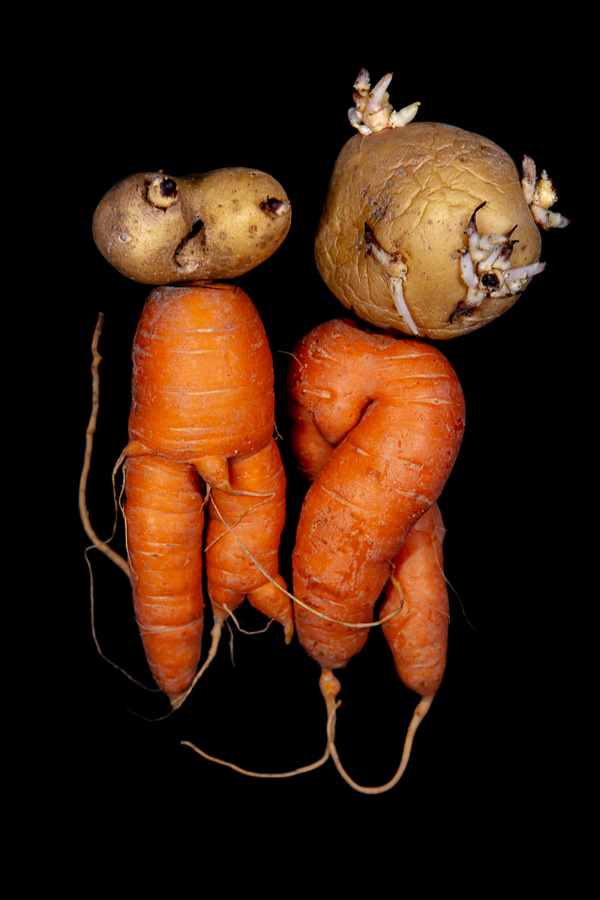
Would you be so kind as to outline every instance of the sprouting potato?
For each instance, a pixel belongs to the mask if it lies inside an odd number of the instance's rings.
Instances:
[[[140,173],[124,179],[106,193],[97,208],[93,220],[94,239],[103,256],[122,274],[136,281],[153,285],[237,278],[270,257],[283,241],[290,227],[291,209],[286,193],[276,180],[263,172],[251,168],[231,167],[197,175],[172,177],[161,172]]]
[[[368,73],[363,69],[355,85],[355,107],[348,112],[352,124],[360,131],[345,144],[335,164],[316,237],[315,256],[320,274],[337,299],[362,319],[378,327],[432,339],[451,338],[475,330],[505,312],[545,264],[540,262],[541,242],[539,228],[562,227],[569,221],[549,210],[557,198],[546,172],[537,180],[534,162],[525,156],[522,179],[511,157],[491,140],[450,125],[412,122],[419,103],[394,113],[388,101],[389,74],[371,91]]]

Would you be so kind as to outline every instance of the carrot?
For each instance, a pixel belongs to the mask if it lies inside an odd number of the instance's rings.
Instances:
[[[263,325],[250,299],[239,287],[224,283],[155,288],[149,296],[140,319],[133,346],[132,402],[129,420],[129,442],[124,451],[127,545],[136,614],[152,675],[174,707],[180,704],[193,684],[201,654],[203,623],[202,585],[204,512],[208,503],[206,546],[207,589],[214,610],[213,651],[224,620],[245,599],[283,625],[288,642],[293,632],[291,604],[278,571],[278,546],[285,519],[285,477],[273,435],[275,427],[272,359]]]
[[[363,648],[369,629],[357,626],[372,622],[375,605],[389,579],[393,563],[418,522],[439,498],[459,451],[464,428],[464,399],[458,378],[444,356],[437,349],[413,340],[399,340],[387,335],[365,332],[347,320],[337,320],[315,327],[295,348],[289,379],[293,437],[301,468],[314,480],[302,505],[293,554],[293,595],[301,603],[294,603],[296,628],[301,645],[321,667],[321,689],[328,707],[328,730],[331,753],[343,774],[334,745],[336,699],[340,684],[332,671],[343,667]],[[402,642],[394,618],[384,628],[394,647]],[[437,557],[427,565],[440,569]]]
[[[449,608],[447,585],[444,574],[442,548],[445,532],[442,518],[438,505],[434,504],[414,525],[403,546],[393,561],[393,575],[385,589],[385,601],[379,613],[385,617],[396,608],[400,612],[383,624],[383,633],[391,649],[397,674],[405,686],[423,697],[433,697],[437,692],[445,672],[448,640]]]
[[[173,700],[189,687],[196,673],[202,639],[204,615],[202,595],[202,538],[204,522],[204,504],[201,481],[193,467],[150,453],[129,458],[125,465],[127,544],[132,580],[135,612],[148,662],[154,679],[163,692]]]
[[[277,444],[272,440],[254,455],[230,462],[231,493],[215,488],[212,492],[206,547],[206,562],[208,590],[215,617],[223,622],[229,613],[238,607],[247,595],[249,602],[267,616],[282,623],[289,643],[294,632],[290,601],[285,592],[285,582],[278,572],[278,552],[279,538],[285,523],[285,475]]]

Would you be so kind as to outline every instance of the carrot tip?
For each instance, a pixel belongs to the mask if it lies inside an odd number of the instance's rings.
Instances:
[[[172,709],[175,710],[179,708],[187,698],[210,664],[215,657],[218,649],[222,632],[222,621],[215,619],[211,633],[211,643],[206,661],[204,663],[195,676],[190,686],[184,691],[173,697],[169,698],[171,703]]]
[[[322,693],[327,703],[327,694],[336,698],[341,688],[340,682],[330,669],[322,669],[319,684]]]

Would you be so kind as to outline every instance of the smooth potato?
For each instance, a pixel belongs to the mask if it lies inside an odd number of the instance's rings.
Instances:
[[[541,250],[540,232],[526,200],[517,168],[508,154],[490,140],[452,126],[434,123],[411,123],[403,127],[356,135],[345,144],[336,162],[316,235],[315,256],[320,274],[333,294],[360,318],[376,326],[433,339],[451,338],[475,330],[505,312],[518,298],[519,292],[497,297],[492,291],[477,308],[460,311],[468,292],[460,264],[468,244],[466,232],[474,212],[480,234],[511,235],[511,270],[538,262]],[[399,314],[390,285],[390,270],[375,251],[397,261],[402,269],[403,298],[414,324],[411,328]]]
[[[270,257],[283,241],[290,227],[291,207],[283,187],[268,174],[254,169],[233,167],[202,174],[174,178],[161,172],[140,173],[124,179],[107,192],[96,209],[93,220],[93,236],[100,253],[122,274],[138,282],[156,285],[237,278]]]

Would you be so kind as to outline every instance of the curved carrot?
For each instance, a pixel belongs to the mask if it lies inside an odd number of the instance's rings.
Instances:
[[[294,596],[333,619],[354,623],[372,621],[375,603],[386,586],[386,600],[379,614],[384,619],[394,613],[382,626],[401,680],[422,696],[409,725],[400,764],[393,780],[377,787],[364,787],[353,781],[343,768],[335,744],[337,696],[341,686],[333,670],[344,667],[363,646],[369,631],[345,627],[295,605],[296,628],[303,648],[321,667],[320,687],[327,707],[327,746],[339,772],[354,789],[366,793],[380,793],[394,787],[406,768],[416,730],[427,712],[443,676],[447,649],[448,601],[441,551],[443,525],[437,503],[460,448],[464,429],[464,399],[458,378],[441,352],[419,342],[363,332],[347,320],[335,320],[313,329],[296,347],[290,373],[292,437],[300,468],[312,482],[302,507],[294,552]]]
[[[345,320],[335,320],[315,328],[296,347],[290,373],[290,389],[293,401],[310,414],[316,429],[332,449],[307,494],[300,515],[293,557],[293,595],[334,619],[352,623],[371,621],[375,604],[389,577],[391,560],[398,553],[415,522],[439,498],[458,453],[464,429],[464,399],[457,376],[443,355],[432,347],[419,342],[366,333]],[[295,606],[296,629],[303,648],[325,669],[343,668],[366,642],[368,630],[347,628]]]
[[[193,681],[201,653],[202,629],[202,540],[204,508],[208,496],[211,522],[208,527],[206,563],[209,591],[219,624],[247,595],[256,606],[282,623],[289,641],[293,629],[290,599],[270,581],[285,586],[278,572],[278,547],[285,516],[285,479],[273,435],[275,427],[272,358],[262,323],[251,301],[239,287],[223,283],[157,288],[150,294],[140,318],[133,347],[132,403],[129,421],[129,443],[124,452],[127,541],[133,583],[135,608],[151,669],[158,684],[176,706]],[[221,521],[227,522],[227,533],[221,532]]]

